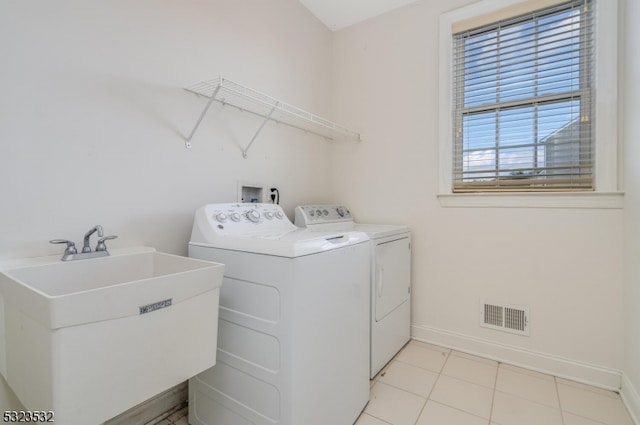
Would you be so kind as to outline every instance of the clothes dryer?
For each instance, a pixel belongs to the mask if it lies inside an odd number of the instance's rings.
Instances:
[[[370,378],[374,377],[410,339],[411,283],[410,271],[411,267],[411,234],[408,226],[376,224],[357,224],[348,208],[337,205],[306,205],[295,207],[295,225],[309,229],[341,231],[349,230],[367,233],[370,238],[371,296],[370,319]]]
[[[209,204],[196,211],[189,251],[191,257],[225,263],[225,272],[220,295],[217,365],[189,380],[189,422],[193,425],[353,425],[369,399],[369,352],[369,238],[365,233],[349,230],[323,230],[301,229],[293,225],[278,204]]]

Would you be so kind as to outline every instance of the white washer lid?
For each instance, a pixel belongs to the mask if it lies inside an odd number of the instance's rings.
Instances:
[[[292,258],[319,253],[369,241],[369,237],[364,233],[351,231],[347,232],[315,231],[304,229],[299,229],[286,234],[277,236],[272,234],[262,236],[257,234],[244,236],[224,236],[210,242],[197,242],[191,241],[189,245],[208,247]]]
[[[190,245],[264,254],[291,258],[318,253],[368,241],[369,237],[364,233],[351,230],[315,229],[305,229],[294,226],[284,214],[278,205],[268,204],[210,204],[196,210]],[[251,221],[248,213],[256,211],[261,215],[257,222]],[[267,211],[273,215],[278,212],[282,213],[281,218],[265,219]],[[235,213],[240,214],[237,222],[230,218]],[[224,214],[224,220],[220,221],[220,214]]]

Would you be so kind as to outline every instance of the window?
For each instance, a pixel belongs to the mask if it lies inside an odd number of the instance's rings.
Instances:
[[[452,167],[452,187],[454,192],[526,191],[564,191],[593,190],[595,177],[594,110],[594,40],[592,0],[574,0],[569,2],[455,33],[452,40],[452,134],[453,144]]]

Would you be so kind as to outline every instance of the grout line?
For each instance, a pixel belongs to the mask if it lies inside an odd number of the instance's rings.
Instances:
[[[563,411],[562,404],[560,398],[560,394],[558,386],[557,377],[555,376],[553,376],[554,384],[555,386],[558,403],[559,409],[560,409],[560,413],[562,425],[564,425],[565,424]]]
[[[425,401],[414,423],[414,425],[416,425],[420,419],[423,413],[427,403],[429,402],[431,395],[433,392],[439,380],[440,380],[441,374],[438,374],[438,375],[428,395],[425,400]]]
[[[447,353],[442,352],[445,356],[445,360],[440,369],[440,372],[437,372],[437,377],[430,391],[426,398],[425,402],[422,407],[418,415],[414,424],[415,425],[417,425],[418,422],[423,413],[427,403],[428,403],[433,392],[439,380],[442,375],[442,370],[444,370],[444,368],[451,354],[451,350]]]
[[[497,389],[497,382],[498,376],[500,369],[501,362],[497,362],[496,373],[493,388],[491,405],[489,417],[489,425],[492,423],[493,416],[494,410],[495,397]]]
[[[418,421],[423,413],[427,403],[430,399],[432,402],[451,409],[456,410],[483,420],[487,420],[489,425],[491,424],[491,422],[493,411],[493,404],[495,397],[498,373],[500,362],[496,362],[496,373],[492,390],[492,398],[489,418],[478,416],[465,410],[452,406],[431,399],[431,396],[438,382],[442,376],[446,376],[450,378],[459,380],[471,384],[486,388],[488,387],[459,378],[449,376],[443,373],[447,363],[452,357],[457,357],[473,361],[479,364],[484,364],[483,362],[461,356],[453,356],[454,350],[450,350],[449,353],[445,353],[446,359],[442,366],[438,375],[421,411],[414,425],[417,425]],[[399,360],[401,363],[405,362]]]
[[[434,400],[430,400],[435,404],[439,404],[437,405],[443,406],[449,409],[457,411],[473,417],[476,418],[483,420],[489,421],[491,420],[487,418],[468,411],[462,409],[458,407],[452,406],[439,401]],[[450,425],[455,425],[453,424],[447,424]],[[499,425],[501,424],[497,424],[495,425]]]

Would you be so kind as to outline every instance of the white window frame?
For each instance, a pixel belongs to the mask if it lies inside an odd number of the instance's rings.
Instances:
[[[594,21],[596,41],[595,78],[595,190],[591,192],[574,192],[530,193],[525,192],[507,193],[452,193],[453,132],[452,128],[453,86],[452,69],[453,47],[453,28],[456,24],[482,16],[502,13],[505,9],[521,5],[531,4],[531,10],[546,6],[535,6],[541,0],[483,0],[440,15],[439,88],[439,200],[443,207],[496,207],[623,208],[623,194],[619,187],[619,169],[617,119],[618,99],[618,0],[599,0]]]

